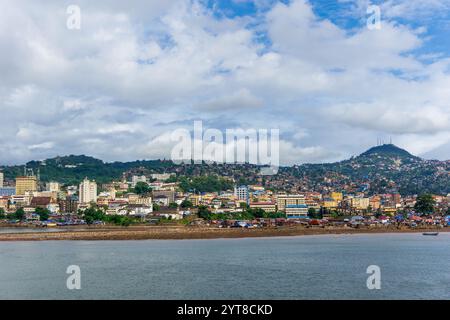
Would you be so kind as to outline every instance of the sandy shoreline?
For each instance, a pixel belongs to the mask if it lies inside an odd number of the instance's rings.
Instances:
[[[392,233],[411,233],[436,231],[436,228],[420,228],[414,229],[406,228],[398,229],[394,227],[384,228],[360,228],[356,229],[352,228],[335,227],[323,228],[307,228],[298,226],[292,227],[267,228],[261,229],[227,229],[199,227],[153,227],[101,228],[69,229],[59,232],[48,232],[8,233],[0,234],[0,241],[35,241],[58,240],[143,240],[158,239],[162,240],[191,239],[243,238],[254,237],[277,237],[311,235],[355,234]],[[443,228],[438,232],[450,232],[450,228]]]

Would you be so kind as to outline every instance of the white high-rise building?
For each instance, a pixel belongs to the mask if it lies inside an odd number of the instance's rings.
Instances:
[[[91,181],[86,178],[85,178],[81,184],[80,182],[79,189],[79,203],[84,204],[86,204],[97,201],[97,185],[95,181]]]
[[[238,201],[244,200],[243,201],[248,204],[249,202],[249,191],[247,186],[241,185],[243,186],[235,187],[234,194]]]
[[[4,186],[4,176],[3,172],[0,172],[0,188],[3,188]]]

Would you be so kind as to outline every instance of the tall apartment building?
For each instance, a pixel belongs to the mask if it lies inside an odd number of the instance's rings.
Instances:
[[[37,177],[35,176],[24,176],[20,177],[16,177],[16,195],[25,195],[26,192],[33,192],[37,191]]]
[[[0,172],[0,188],[3,188],[4,186],[4,173],[2,172]]]
[[[97,201],[97,185],[95,181],[91,181],[86,178],[80,183],[79,188],[79,203],[84,204],[86,204]]]

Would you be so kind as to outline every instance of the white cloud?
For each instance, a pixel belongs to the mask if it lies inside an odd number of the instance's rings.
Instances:
[[[433,64],[423,64],[414,51],[427,46],[427,25],[415,29],[386,18],[380,31],[371,31],[364,27],[345,30],[328,20],[319,18],[306,1],[296,0],[289,4],[278,3],[271,7],[264,1],[258,1],[259,11],[257,17],[218,18],[198,1],[133,1],[130,5],[120,1],[79,1],[82,14],[82,30],[67,30],[65,7],[58,1],[35,2],[6,0],[0,18],[0,111],[2,115],[2,134],[0,163],[12,163],[61,154],[86,153],[107,160],[130,160],[143,157],[170,157],[170,150],[163,134],[180,126],[192,126],[190,119],[201,119],[223,130],[230,127],[280,128],[283,149],[280,160],[284,164],[334,159],[358,152],[380,133],[392,135],[405,146],[413,146],[420,136],[428,146],[413,150],[431,153],[445,144],[450,118],[450,61],[438,53],[427,53]],[[389,9],[391,17],[413,13],[404,1],[388,1],[383,10]],[[433,0],[433,7],[440,8],[448,2]],[[257,41],[260,31],[266,35],[268,42]],[[431,137],[439,137],[439,143],[429,143]],[[414,0],[414,10],[420,10],[421,4]]]

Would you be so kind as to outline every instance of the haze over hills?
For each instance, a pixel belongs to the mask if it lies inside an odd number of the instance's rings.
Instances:
[[[259,183],[278,190],[295,191],[314,191],[325,192],[329,190],[339,190],[347,192],[365,192],[369,194],[399,192],[403,194],[417,194],[428,192],[439,194],[445,194],[450,193],[450,161],[424,160],[392,144],[386,144],[371,148],[358,156],[340,162],[321,164],[305,164],[279,168],[278,174],[271,176],[260,176],[260,166],[251,164],[175,164],[169,160],[147,160],[128,162],[118,162],[106,163],[101,160],[83,155],[73,155],[49,159],[42,161],[30,161],[25,166],[35,172],[39,169],[42,182],[55,180],[67,184],[76,184],[85,177],[96,180],[101,183],[128,178],[132,175],[156,173],[173,173],[178,176],[219,175],[232,178],[238,183]],[[2,167],[6,178],[11,180],[24,173],[24,165]]]

